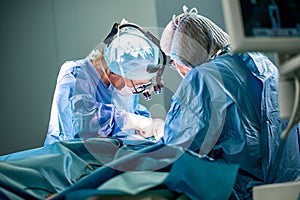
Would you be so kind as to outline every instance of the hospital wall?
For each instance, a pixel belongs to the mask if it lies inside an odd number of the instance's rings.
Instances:
[[[63,61],[83,58],[106,36],[114,22],[120,21],[123,17],[130,21],[146,27],[164,27],[174,14],[182,13],[182,7],[185,3],[189,8],[196,6],[200,13],[209,17],[223,27],[224,23],[222,17],[221,0],[187,0],[183,1],[178,0],[70,0],[0,0],[0,41],[1,47],[0,88],[1,93],[0,104],[1,108],[0,117],[0,155],[34,148],[42,146],[47,132],[52,100],[56,82],[56,78]],[[164,118],[169,106],[170,99],[181,79],[175,70],[166,69],[164,77],[165,87],[161,95],[153,95],[153,99],[147,102],[142,99],[142,103],[148,107],[154,117]]]

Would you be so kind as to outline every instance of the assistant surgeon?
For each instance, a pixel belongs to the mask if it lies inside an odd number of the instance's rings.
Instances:
[[[239,171],[234,188],[236,199],[252,199],[252,186],[263,184],[292,181],[300,177],[300,155],[299,151],[300,135],[300,125],[295,126],[286,140],[281,140],[280,135],[287,125],[287,121],[282,121],[279,116],[278,89],[278,71],[275,65],[264,55],[260,53],[230,53],[229,35],[209,19],[198,14],[197,9],[193,8],[189,11],[184,6],[184,13],[174,17],[165,28],[161,38],[161,48],[171,58],[170,65],[177,70],[183,79],[171,101],[171,107],[166,118],[164,135],[159,142],[167,144],[178,145],[191,149],[201,155],[207,155],[221,162],[239,164]]]

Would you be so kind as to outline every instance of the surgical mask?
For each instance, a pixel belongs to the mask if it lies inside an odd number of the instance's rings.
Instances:
[[[121,95],[124,96],[129,96],[133,95],[133,89],[129,87],[125,84],[125,85],[122,89],[118,90],[120,89],[115,88],[116,92],[117,92]]]

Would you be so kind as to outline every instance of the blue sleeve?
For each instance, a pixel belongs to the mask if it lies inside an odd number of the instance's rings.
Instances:
[[[226,98],[218,96],[218,91],[214,91],[211,79],[204,79],[204,77],[196,68],[188,73],[179,86],[171,101],[171,107],[167,115],[164,130],[164,137],[160,142],[171,144],[182,145],[186,148],[189,148],[195,151],[198,149],[200,154],[207,154],[213,147],[216,143],[220,135],[223,122],[223,111],[227,108],[222,107]]]
[[[48,132],[44,145],[48,145],[57,141],[74,139],[78,137],[82,138],[93,137],[106,137],[114,131],[119,131],[124,122],[123,123],[122,113],[117,111],[114,105],[112,104],[103,103],[100,99],[98,102],[96,96],[103,96],[104,99],[109,99],[107,96],[107,88],[99,86],[99,76],[98,80],[87,72],[87,70],[80,66],[74,66],[74,62],[70,62],[63,66],[59,75],[53,100]]]
[[[66,140],[74,138],[71,116],[72,116],[70,100],[69,99],[71,95],[72,89],[74,87],[75,77],[65,68],[68,68],[68,63],[65,63],[62,67],[58,76],[55,90],[52,102],[51,112],[50,117],[47,136],[45,140],[44,145],[48,145],[53,143],[57,141]]]
[[[96,102],[94,97],[90,95],[86,94],[82,94],[71,97],[72,107],[72,119],[75,137],[85,138],[92,137],[107,137],[113,130],[115,124],[114,117],[115,109],[112,104],[105,104],[98,102]]]
[[[124,122],[122,117],[123,113],[116,110],[115,107],[111,102],[110,104],[97,101],[96,94],[100,96],[106,96],[107,88],[99,88],[99,79],[97,82],[85,73],[78,73],[76,78],[76,82],[73,94],[70,99],[71,100],[72,120],[75,136],[76,137],[84,138],[91,137],[106,137],[114,132],[118,132],[123,125]]]

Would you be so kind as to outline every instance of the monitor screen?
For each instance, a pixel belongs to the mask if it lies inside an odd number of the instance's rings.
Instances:
[[[255,51],[268,52],[276,52],[286,54],[294,54],[300,52],[300,0],[222,0],[222,3],[226,29],[231,37],[231,46],[233,52]]]

